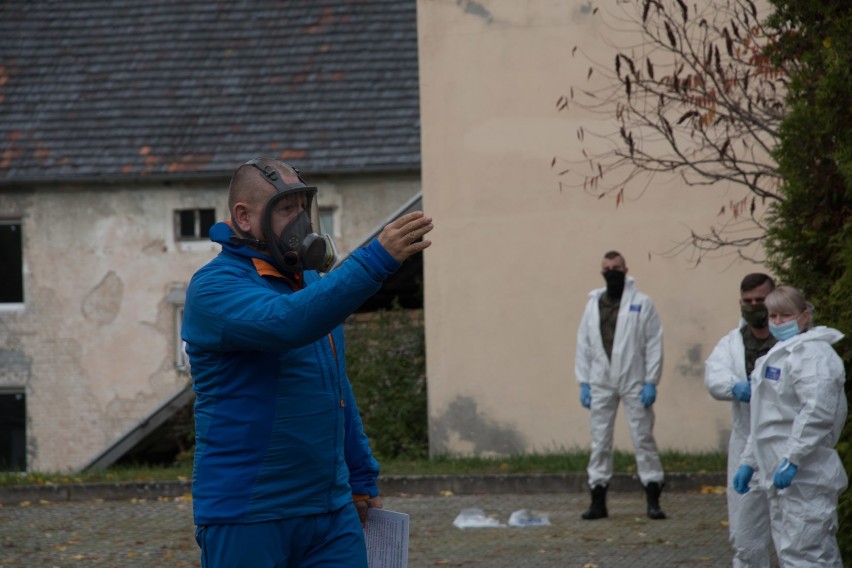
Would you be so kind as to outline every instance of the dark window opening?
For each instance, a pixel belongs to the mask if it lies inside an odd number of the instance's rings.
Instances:
[[[356,311],[360,313],[392,309],[396,302],[404,309],[423,309],[423,253],[418,253],[408,258],[396,272],[384,281],[381,288],[377,293],[362,304]]]
[[[146,436],[114,463],[114,465],[130,467],[142,465],[151,466],[171,466],[187,462],[191,463],[195,440],[194,433],[194,407],[192,402],[178,409],[172,416]]]
[[[20,303],[24,302],[23,289],[23,256],[21,223],[16,221],[0,221],[0,272],[3,276],[0,280],[0,303]]]
[[[200,240],[209,238],[209,233],[210,229],[215,222],[215,209],[189,209],[175,211],[176,233],[177,240]]]
[[[16,393],[0,393],[0,471],[11,472],[26,472],[26,432],[25,428],[26,418],[25,395],[21,392]]]

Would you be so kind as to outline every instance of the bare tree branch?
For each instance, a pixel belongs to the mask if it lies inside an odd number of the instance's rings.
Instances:
[[[788,71],[771,64],[765,49],[776,40],[762,24],[755,4],[749,0],[709,0],[699,5],[688,5],[682,0],[623,0],[597,14],[613,32],[609,38],[637,38],[632,45],[607,44],[617,55],[606,65],[581,52],[590,63],[586,78],[587,88],[571,88],[570,96],[561,97],[556,107],[563,110],[575,105],[616,125],[615,131],[597,132],[581,127],[577,137],[583,145],[583,160],[560,160],[560,188],[578,187],[598,197],[615,196],[617,205],[637,186],[644,190],[656,174],[677,174],[686,185],[698,187],[726,182],[744,188],[751,197],[746,215],[740,205],[721,208],[729,221],[702,234],[692,231],[687,241],[701,257],[731,246],[739,254],[761,239],[765,229],[756,207],[783,199],[778,191],[781,181],[772,155],[784,110]],[[751,229],[744,234],[743,223]]]

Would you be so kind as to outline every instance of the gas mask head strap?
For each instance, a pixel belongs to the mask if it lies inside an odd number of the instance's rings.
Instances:
[[[269,160],[265,158],[255,158],[242,164],[252,166],[261,172],[265,180],[275,187],[278,193],[291,192],[295,190],[305,191],[316,188],[308,185],[301,176],[301,172],[296,168],[288,164],[282,164],[291,169],[296,175],[298,181],[302,185],[290,184],[282,179],[280,173],[273,166],[269,164]]]

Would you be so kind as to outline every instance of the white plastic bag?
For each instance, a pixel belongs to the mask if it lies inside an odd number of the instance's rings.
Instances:
[[[501,523],[496,519],[492,517],[486,516],[483,510],[476,508],[470,508],[462,510],[453,522],[453,525],[460,529],[471,528],[498,527],[505,527],[506,525]]]
[[[548,526],[550,525],[548,513],[541,512],[528,509],[522,509],[514,512],[511,515],[508,522],[509,526],[516,527],[539,526]]]

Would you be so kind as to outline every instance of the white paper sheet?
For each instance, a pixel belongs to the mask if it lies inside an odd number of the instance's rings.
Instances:
[[[407,568],[409,540],[409,518],[408,514],[374,508],[369,508],[367,520],[364,530],[366,542],[369,568]]]

